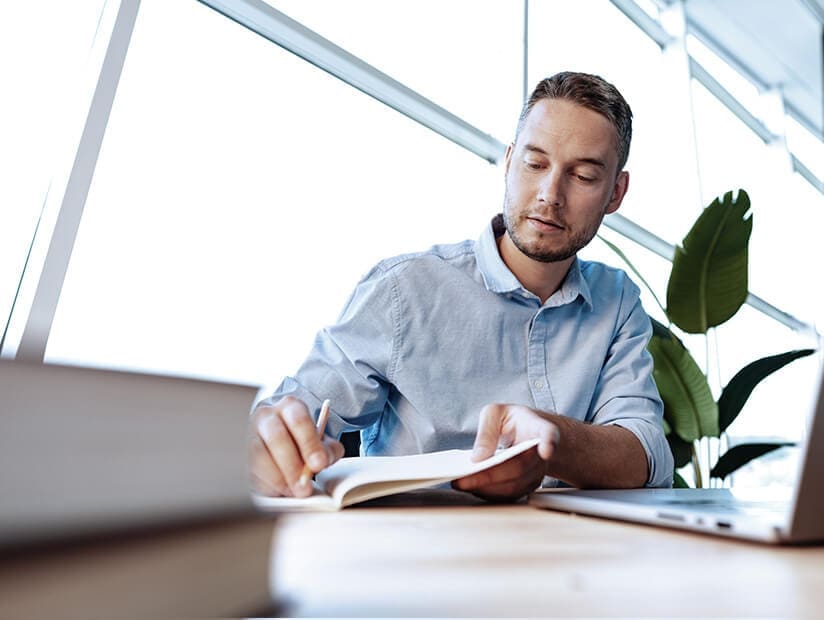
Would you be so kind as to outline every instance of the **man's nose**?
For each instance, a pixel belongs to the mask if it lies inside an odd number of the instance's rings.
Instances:
[[[554,206],[562,206],[564,201],[563,196],[562,175],[556,170],[549,170],[543,177],[539,186],[538,197],[538,201]]]

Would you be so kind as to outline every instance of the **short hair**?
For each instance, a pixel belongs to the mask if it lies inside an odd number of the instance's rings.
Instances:
[[[632,112],[629,106],[617,88],[599,76],[584,73],[564,71],[543,79],[538,83],[525,103],[520,115],[516,132],[516,139],[520,133],[526,118],[536,103],[543,99],[563,99],[582,106],[602,115],[610,121],[617,133],[618,171],[623,169],[628,158],[632,132]]]

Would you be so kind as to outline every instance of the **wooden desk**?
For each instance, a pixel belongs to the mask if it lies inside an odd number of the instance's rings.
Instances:
[[[780,548],[539,510],[526,505],[418,506],[374,506],[348,508],[340,513],[289,514],[278,521],[271,561],[272,587],[286,615],[341,616],[723,616],[819,617],[824,606],[824,547]]]

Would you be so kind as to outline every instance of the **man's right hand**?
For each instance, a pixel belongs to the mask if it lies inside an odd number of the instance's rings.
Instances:
[[[315,474],[342,458],[345,449],[340,442],[328,437],[321,439],[306,404],[297,398],[286,396],[273,405],[257,407],[251,418],[250,473],[253,488],[256,492],[272,496],[308,497],[312,492],[311,480],[301,485],[301,475],[305,464]]]

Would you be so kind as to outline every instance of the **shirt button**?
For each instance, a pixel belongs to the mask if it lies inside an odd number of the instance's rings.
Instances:
[[[541,380],[535,380],[533,384],[536,389],[542,389],[544,384],[543,383]]]

